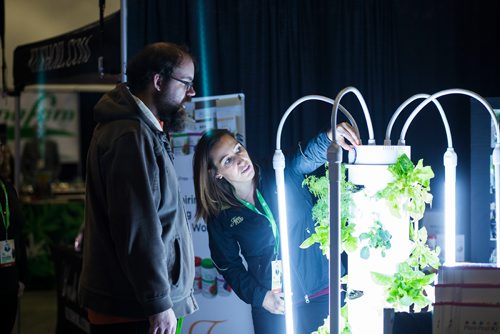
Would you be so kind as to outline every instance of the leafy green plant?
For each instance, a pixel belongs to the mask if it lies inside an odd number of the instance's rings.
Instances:
[[[347,320],[348,312],[348,305],[346,304],[340,309],[341,316],[344,320],[344,326],[341,330],[340,334],[350,334],[352,333],[351,328]],[[324,324],[317,329],[317,331],[310,333],[313,334],[328,334],[330,333],[330,329],[329,322],[330,316],[329,316],[325,319],[324,320]]]
[[[385,188],[376,194],[377,198],[386,200],[393,215],[400,218],[402,212],[408,213],[413,221],[418,221],[422,218],[425,211],[426,204],[432,204],[432,194],[430,194],[430,179],[435,176],[430,166],[423,166],[423,159],[419,160],[416,167],[406,154],[402,154],[397,160],[395,164],[389,166],[388,168],[395,180],[391,182]]]
[[[306,178],[303,183],[303,186],[307,186],[312,194],[316,197],[317,201],[312,210],[312,215],[315,222],[315,231],[299,246],[305,249],[317,243],[325,256],[329,257],[329,212],[328,193],[329,187],[328,168],[326,168],[325,176],[317,177],[313,175]],[[341,251],[354,252],[358,247],[358,238],[352,236],[356,225],[347,223],[351,215],[354,206],[351,194],[356,191],[357,187],[352,183],[346,180],[345,175],[345,166],[342,165],[341,170],[342,177],[341,182]]]
[[[28,261],[28,269],[26,283],[28,287],[50,287],[54,282],[54,265],[51,256],[51,247],[60,244],[71,244],[76,236],[84,218],[84,207],[83,202],[73,202],[61,204],[23,204],[23,213],[25,221],[23,232],[26,242],[26,249]]]
[[[417,311],[429,305],[430,301],[424,290],[435,281],[435,273],[427,273],[426,270],[437,270],[440,265],[439,255],[440,251],[438,246],[434,251],[427,246],[427,232],[425,228],[419,229],[419,221],[423,216],[427,204],[432,204],[432,196],[430,192],[430,179],[434,177],[431,167],[423,167],[423,161],[419,160],[416,167],[404,153],[398,158],[397,162],[388,168],[395,180],[376,194],[377,198],[386,200],[393,214],[400,217],[402,212],[408,212],[410,219],[409,238],[413,243],[409,258],[398,266],[396,273],[390,276],[372,272],[372,278],[378,283],[386,287],[387,301],[397,309],[402,309],[411,306]]]
[[[385,275],[378,273],[372,273],[372,277],[374,281],[386,287],[387,295],[387,302],[393,305],[395,309],[405,309],[413,305],[415,311],[419,311],[429,305],[431,301],[426,294],[425,289],[435,281],[436,275],[431,269],[437,270],[441,264],[438,256],[440,251],[439,248],[432,250],[426,245],[427,237],[427,232],[425,228],[421,228],[414,239],[414,243],[409,258],[398,266],[396,273],[393,275]]]
[[[368,259],[370,255],[370,248],[379,249],[383,258],[386,254],[384,251],[391,248],[391,241],[392,235],[388,231],[383,228],[383,224],[378,220],[376,220],[373,227],[367,232],[360,233],[359,240],[362,241],[367,240],[368,244],[362,247],[360,254],[361,258]]]

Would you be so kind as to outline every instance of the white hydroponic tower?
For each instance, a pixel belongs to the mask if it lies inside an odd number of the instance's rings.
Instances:
[[[350,152],[347,168],[349,181],[362,188],[351,196],[354,204],[349,222],[355,226],[353,236],[358,238],[363,233],[367,233],[375,227],[376,222],[381,223],[381,228],[391,234],[390,247],[383,252],[379,249],[371,249],[368,258],[361,257],[360,252],[364,245],[362,241],[354,254],[349,254],[348,261],[348,271],[347,290],[353,297],[348,299],[348,321],[353,333],[368,333],[383,334],[384,308],[387,308],[385,289],[382,285],[375,283],[371,273],[376,272],[386,275],[393,275],[397,270],[398,264],[405,261],[410,256],[411,246],[409,238],[409,214],[404,214],[397,218],[390,210],[384,200],[375,200],[375,194],[384,189],[393,178],[388,169],[389,165],[394,164],[400,155],[405,154],[410,158],[410,146],[389,146],[370,145],[366,146],[360,146]]]
[[[301,103],[308,100],[320,100],[333,104],[331,124],[334,139],[327,152],[327,159],[329,164],[330,208],[330,333],[340,333],[342,328],[340,311],[342,303],[341,298],[341,194],[340,194],[342,151],[336,140],[337,113],[339,109],[343,112],[359,134],[357,126],[352,116],[340,105],[340,101],[347,93],[353,93],[358,98],[366,120],[369,138],[366,146],[358,147],[349,162],[349,180],[354,183],[363,186],[365,190],[355,195],[354,202],[358,212],[351,219],[358,227],[358,235],[373,222],[373,217],[378,217],[391,235],[391,249],[387,250],[385,257],[372,252],[368,261],[354,256],[349,257],[349,290],[360,290],[363,294],[358,303],[353,298],[349,303],[349,322],[354,334],[375,333],[382,333],[383,329],[382,315],[384,306],[383,288],[372,281],[370,272],[393,274],[396,270],[396,265],[409,257],[409,217],[395,219],[385,205],[368,203],[368,195],[384,188],[391,179],[387,167],[395,162],[403,152],[410,158],[410,149],[405,143],[405,135],[413,119],[429,103],[435,104],[442,118],[448,141],[446,150],[443,156],[443,163],[445,167],[445,220],[444,224],[445,244],[445,265],[455,265],[455,192],[457,156],[453,149],[450,129],[443,109],[437,100],[441,96],[453,94],[467,95],[479,101],[485,108],[496,122],[496,115],[487,101],[476,93],[461,89],[452,89],[441,91],[432,95],[418,94],[405,101],[395,112],[388,125],[384,146],[376,146],[371,119],[365,102],[359,91],[353,87],[347,87],[340,92],[334,100],[322,96],[312,95],[301,98],[291,105],[282,117],[277,133],[275,154],[273,160],[277,183],[281,237],[281,251],[283,259],[286,329],[287,334],[293,333],[293,316],[291,300],[289,249],[287,230],[286,201],[284,182],[285,159],[281,149],[281,134],[286,118]],[[492,153],[492,160],[495,171],[495,179],[496,235],[500,234],[500,130],[496,123],[496,145]],[[404,124],[397,146],[391,146],[390,133],[395,120],[404,108],[417,99],[424,99],[413,111]],[[496,247],[497,266],[500,266],[500,238],[497,238]]]

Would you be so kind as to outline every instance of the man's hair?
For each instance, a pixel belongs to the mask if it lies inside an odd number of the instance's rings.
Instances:
[[[171,76],[175,68],[179,66],[185,58],[193,59],[186,47],[177,45],[172,43],[160,42],[148,45],[133,58],[127,65],[127,83],[132,93],[143,92],[148,86],[155,74],[160,74],[166,78]]]

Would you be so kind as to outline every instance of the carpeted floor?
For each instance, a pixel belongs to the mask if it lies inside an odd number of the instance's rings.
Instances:
[[[35,290],[33,291],[25,291],[20,303],[20,316],[12,334],[54,334],[56,329],[57,311],[56,290]]]

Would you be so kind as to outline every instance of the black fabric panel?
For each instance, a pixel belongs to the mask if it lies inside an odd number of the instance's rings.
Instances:
[[[248,148],[254,156],[268,156],[273,152],[277,127],[284,112],[296,99],[309,94],[318,94],[333,98],[345,86],[354,86],[360,90],[369,108],[377,143],[382,143],[388,121],[396,109],[404,100],[417,93],[431,94],[443,89],[457,87],[472,90],[484,96],[500,96],[500,46],[498,42],[500,34],[500,2],[493,0],[478,1],[452,0],[410,2],[394,0],[317,0],[310,1],[286,0],[130,0],[129,5],[129,56],[134,54],[147,43],[164,40],[188,45],[199,62],[195,88],[198,96],[218,95],[243,92],[246,97],[246,128]],[[413,161],[424,158],[424,164],[433,166],[436,176],[431,185],[434,198],[433,209],[442,211],[444,178],[443,157],[447,145],[444,127],[435,107],[429,105],[416,117],[406,136],[406,142],[412,146]],[[453,96],[440,98],[449,120],[459,161],[457,173],[457,204],[458,233],[467,232],[470,197],[470,105],[468,97]],[[295,110],[285,124],[282,139],[283,149],[305,140],[330,124],[330,106],[322,102],[306,102]],[[356,99],[350,93],[341,101],[356,117],[365,144],[368,136],[365,118]],[[395,125],[392,134],[393,143],[397,140],[408,110]]]

